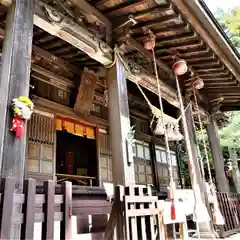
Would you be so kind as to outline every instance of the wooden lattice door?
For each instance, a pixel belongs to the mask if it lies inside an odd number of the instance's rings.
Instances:
[[[101,182],[111,182],[113,181],[112,170],[112,154],[110,140],[109,136],[106,131],[101,131],[100,134],[99,139],[100,137],[100,164],[99,162],[100,170],[100,174]]]
[[[28,149],[27,154],[28,152],[27,163],[28,177],[30,177],[44,180],[49,179],[53,179],[55,172],[55,145],[56,141],[55,126],[55,120],[53,115],[47,115],[36,113],[34,113],[31,118],[31,119],[28,123]]]

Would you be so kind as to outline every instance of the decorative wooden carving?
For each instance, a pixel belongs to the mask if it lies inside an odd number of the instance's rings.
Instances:
[[[112,51],[110,47],[103,41],[96,37],[96,35],[92,33],[83,25],[81,25],[73,20],[71,17],[68,17],[58,11],[58,10],[39,0],[36,5],[35,12],[34,20],[34,24],[38,26],[47,32],[64,40],[87,54],[92,58],[104,65],[108,65],[112,63]]]
[[[75,104],[74,109],[77,112],[82,112],[89,113],[92,107],[93,100],[95,92],[96,85],[98,80],[98,76],[92,71],[85,68],[82,75],[79,89]]]

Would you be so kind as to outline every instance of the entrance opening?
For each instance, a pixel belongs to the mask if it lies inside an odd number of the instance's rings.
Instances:
[[[80,185],[96,185],[97,181],[96,182],[97,174],[97,151],[96,140],[71,134],[65,131],[57,131],[57,141],[56,164],[56,175],[59,183],[66,180],[71,181],[75,184]]]

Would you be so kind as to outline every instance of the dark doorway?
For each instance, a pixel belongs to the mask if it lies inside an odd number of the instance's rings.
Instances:
[[[61,174],[84,176],[94,177],[97,178],[97,151],[96,140],[86,138],[86,137],[77,136],[64,131],[57,131],[57,141],[56,164],[56,173]],[[93,180],[93,185],[96,185],[97,180]],[[72,180],[74,184],[79,184],[79,182]]]

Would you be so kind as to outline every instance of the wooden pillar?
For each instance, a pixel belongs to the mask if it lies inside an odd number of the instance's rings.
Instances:
[[[216,180],[218,191],[223,192],[229,192],[229,186],[225,175],[224,168],[224,161],[221,149],[220,143],[220,139],[218,135],[216,124],[214,120],[212,119],[211,118],[207,125],[207,130],[208,138],[210,143],[211,149],[214,165],[216,176]]]
[[[124,67],[121,61],[117,58],[116,63],[112,68],[108,70],[107,76],[108,88],[109,119],[110,127],[110,137],[112,148],[113,174],[113,178],[114,184],[130,185],[135,183],[135,179],[134,166],[133,160],[132,147],[131,143],[127,140],[130,129],[130,120],[128,100],[127,87],[126,79],[124,71]]]
[[[184,189],[184,180],[182,170],[180,155],[180,148],[179,143],[176,143],[176,155],[178,170],[178,175],[181,188],[182,189]]]
[[[236,150],[234,147],[228,147],[228,149],[232,165],[232,175],[235,188],[237,193],[239,194],[240,192],[240,170],[239,170],[237,157]]]
[[[0,80],[0,97],[1,95],[0,106],[1,111],[0,118],[0,144],[1,176],[4,177],[11,176],[15,178],[17,183],[17,192],[22,189],[25,166],[25,161],[26,157],[25,153],[26,147],[26,130],[20,138],[16,138],[12,132],[10,132],[12,121],[12,112],[10,108],[11,99],[21,96],[29,96],[29,85],[30,75],[33,27],[34,5],[34,0],[15,0],[9,8],[5,32],[2,61],[2,68]]]
[[[205,181],[201,173],[200,165],[198,160],[199,158],[196,134],[195,130],[195,126],[193,116],[192,105],[190,104],[186,110],[186,118],[188,129],[190,140],[192,151],[194,161],[194,165],[197,182],[200,188],[202,201],[204,202],[208,210],[209,215],[211,218],[211,212],[207,194]],[[213,239],[215,236],[215,234],[213,226],[211,222],[206,222],[204,223],[200,222],[199,225],[200,234],[201,238],[209,239]]]
[[[189,135],[191,144],[192,151],[194,159],[194,165],[196,177],[198,183],[201,189],[203,186],[203,180],[199,163],[198,158],[198,154],[197,141],[196,137],[194,121],[193,116],[192,107],[190,104],[186,110],[186,117],[188,128]]]
[[[156,189],[160,191],[160,184],[158,171],[158,167],[156,155],[156,150],[155,145],[156,147],[155,135],[154,137],[153,135],[152,140],[150,144],[151,158],[153,170],[154,180],[154,185],[156,188]]]

